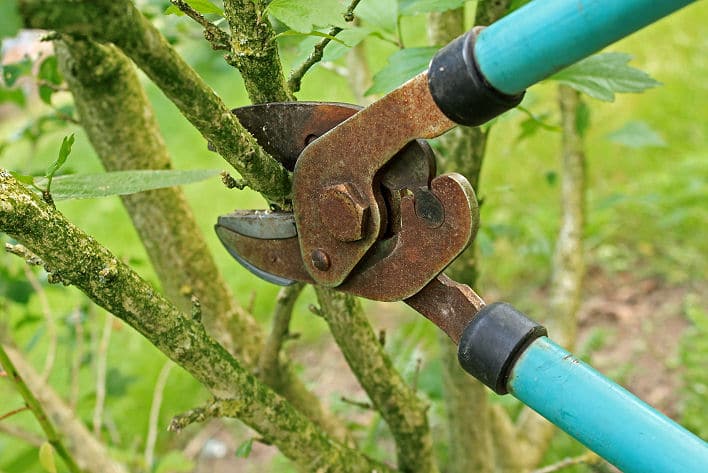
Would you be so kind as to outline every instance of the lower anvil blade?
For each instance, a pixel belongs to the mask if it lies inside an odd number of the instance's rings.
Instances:
[[[243,235],[226,226],[216,223],[215,230],[221,242],[233,257],[247,269],[259,277],[270,282],[281,285],[288,285],[297,281],[306,282],[312,282],[311,278],[305,269],[301,258],[299,245],[297,237],[266,240]]]

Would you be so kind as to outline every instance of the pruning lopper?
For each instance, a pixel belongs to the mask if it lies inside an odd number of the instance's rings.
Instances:
[[[527,86],[691,2],[662,0],[600,1],[549,0],[531,3],[488,28],[475,28],[438,51],[427,70],[366,108],[336,103],[273,103],[238,108],[233,113],[267,151],[293,173],[293,212],[238,210],[219,218],[215,228],[218,236],[232,256],[257,276],[283,286],[297,281],[322,285],[378,301],[403,301],[445,331],[458,346],[461,366],[500,395],[509,392],[626,472],[708,471],[708,445],[571,355],[546,337],[546,329],[506,303],[487,304],[469,287],[444,276],[443,271],[469,244],[478,229],[479,209],[472,186],[458,173],[436,174],[435,155],[425,139],[437,137],[457,125],[477,126],[520,104]]]

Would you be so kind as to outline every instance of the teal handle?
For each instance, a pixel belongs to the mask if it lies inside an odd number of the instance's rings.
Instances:
[[[708,444],[572,355],[544,336],[535,340],[520,356],[513,368],[508,383],[509,392],[556,425],[626,473],[691,473],[708,472]]]
[[[510,95],[516,95],[532,85],[618,40],[691,3],[696,0],[535,0],[483,30],[476,41],[474,52],[480,71],[489,83],[498,90]]]

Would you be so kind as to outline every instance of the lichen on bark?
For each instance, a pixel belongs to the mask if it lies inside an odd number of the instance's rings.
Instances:
[[[307,469],[327,471],[390,471],[387,467],[368,458],[361,453],[334,441],[287,402],[253,377],[222,347],[208,336],[200,322],[180,311],[145,282],[136,273],[97,242],[65,219],[59,212],[20,184],[6,170],[0,170],[0,229],[23,244],[43,260],[46,270],[64,283],[76,286],[96,303],[124,321],[144,336],[167,356],[181,366],[211,391],[216,398],[232,399],[231,407],[238,406],[231,413],[253,428],[290,458]]]
[[[99,42],[112,42],[135,62],[215,148],[217,152],[238,171],[251,188],[261,193],[267,198],[281,205],[286,205],[290,191],[290,173],[279,163],[264,151],[252,136],[238,121],[219,97],[179,55],[156,28],[145,18],[130,0],[19,0],[20,11],[27,26],[35,28],[49,29],[70,35],[89,38]]]

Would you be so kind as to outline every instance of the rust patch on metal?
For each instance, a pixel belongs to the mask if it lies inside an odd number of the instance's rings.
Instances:
[[[455,126],[437,107],[430,94],[427,82],[427,74],[423,73],[368,107],[360,111],[308,145],[296,161],[293,185],[293,202],[303,258],[312,277],[320,284],[332,287],[342,284],[355,267],[386,229],[385,205],[379,190],[374,188],[375,176],[406,144],[417,138],[431,138],[439,135]],[[363,238],[357,241],[343,242],[320,225],[319,196],[325,188],[341,183],[351,183],[361,192],[370,210],[370,215],[364,227]],[[311,262],[309,256],[315,248],[321,248],[332,257],[332,267],[327,271],[319,271]]]
[[[405,300],[405,303],[427,318],[446,333],[451,339],[457,345],[466,326],[485,304],[481,297],[467,285],[458,283],[445,275],[440,274],[415,295]]]

